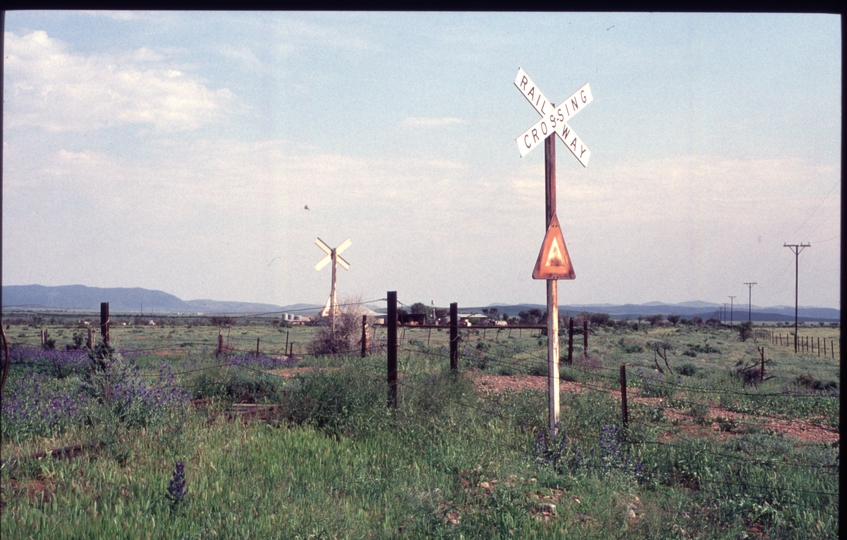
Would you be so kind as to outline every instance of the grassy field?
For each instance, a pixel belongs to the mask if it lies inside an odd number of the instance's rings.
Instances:
[[[230,354],[214,356],[220,328],[199,325],[115,326],[110,331],[114,354],[99,349],[109,369],[95,370],[97,355],[63,350],[83,328],[73,325],[45,325],[57,350],[40,350],[42,326],[10,325],[5,331],[13,345],[11,374],[2,398],[2,537],[11,538],[838,538],[840,349],[838,328],[806,327],[800,333],[836,342],[836,359],[816,351],[795,354],[792,347],[774,345],[764,333],[742,342],[736,328],[697,326],[592,327],[587,352],[575,335],[573,363],[560,366],[563,388],[559,436],[547,436],[547,393],[520,384],[546,374],[546,339],[538,330],[462,329],[459,374],[449,373],[448,329],[407,328],[399,330],[400,408],[387,409],[386,358],[377,345],[373,354],[309,355],[314,327],[280,328],[266,322],[242,323],[222,329]],[[73,459],[8,459],[82,443],[93,443],[91,451]],[[630,422],[622,424],[619,366],[627,365]],[[485,374],[513,383],[512,390],[486,391],[477,382]],[[765,378],[750,375],[761,363],[760,347],[765,347]],[[385,329],[375,328],[374,343],[384,341]],[[294,342],[295,358],[283,356],[287,344]]]

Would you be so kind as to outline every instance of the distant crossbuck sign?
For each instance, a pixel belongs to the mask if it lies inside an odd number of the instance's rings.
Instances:
[[[519,68],[514,84],[539,113],[543,117],[515,140],[522,158],[551,134],[556,133],[568,148],[583,166],[587,166],[591,153],[584,143],[568,125],[567,120],[579,112],[593,100],[592,94],[588,82],[559,105],[554,107],[541,92],[528,76],[523,69]]]
[[[315,270],[320,270],[330,262],[332,261],[333,255],[333,251],[335,251],[335,257],[340,265],[346,269],[349,269],[349,263],[340,256],[341,252],[351,245],[351,240],[348,238],[334,250],[319,238],[318,237],[315,244],[327,254],[327,255],[318,262],[315,266]]]

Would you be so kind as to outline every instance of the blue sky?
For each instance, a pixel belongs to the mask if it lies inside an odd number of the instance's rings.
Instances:
[[[186,300],[205,298],[280,304],[326,302],[331,268],[313,269],[324,253],[313,243],[318,236],[334,247],[350,237],[349,270],[339,269],[339,297],[370,300],[396,289],[400,302],[472,305],[545,301],[545,284],[530,277],[544,236],[544,154],[540,148],[521,158],[514,140],[540,118],[512,82],[522,67],[551,101],[558,102],[589,82],[594,100],[569,124],[591,150],[591,163],[585,168],[557,141],[558,216],[577,277],[558,286],[561,304],[709,301],[746,303],[751,280],[754,305],[794,305],[794,255],[783,243],[812,243],[800,256],[800,304],[840,308],[841,184],[841,25],[837,15],[557,13],[359,13],[69,12],[6,12],[4,45],[3,190],[3,283],[158,288]]]

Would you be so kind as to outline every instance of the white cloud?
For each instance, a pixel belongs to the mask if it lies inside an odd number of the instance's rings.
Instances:
[[[407,117],[402,122],[403,127],[437,127],[461,124],[466,124],[468,121],[454,117],[431,118],[411,117]]]
[[[160,53],[144,48],[122,54],[83,55],[70,52],[61,41],[51,38],[42,30],[21,36],[5,32],[5,74],[6,98],[5,128],[31,126],[54,132],[83,132],[123,124],[150,124],[160,131],[168,132],[194,129],[217,121],[237,108],[236,98],[227,88],[212,90],[199,77],[182,72],[165,63]]]

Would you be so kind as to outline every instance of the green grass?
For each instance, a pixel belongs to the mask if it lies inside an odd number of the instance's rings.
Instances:
[[[574,366],[562,366],[562,377],[589,385],[590,392],[561,395],[560,438],[538,447],[547,425],[547,394],[533,391],[478,395],[469,379],[448,373],[447,332],[406,329],[400,350],[400,409],[388,410],[384,355],[303,358],[300,365],[339,368],[331,371],[302,373],[289,381],[242,366],[212,367],[224,361],[192,345],[185,352],[143,356],[138,363],[150,371],[167,361],[194,396],[207,398],[209,405],[140,430],[127,428],[98,452],[68,461],[47,459],[24,461],[15,469],[2,468],[2,537],[7,538],[741,538],[763,533],[773,538],[835,538],[838,534],[837,446],[805,443],[748,424],[727,425],[729,436],[691,436],[663,414],[670,409],[691,413],[693,426],[708,405],[720,405],[745,414],[807,419],[839,427],[838,400],[822,395],[791,399],[777,395],[804,372],[816,380],[841,380],[837,365],[783,350],[766,349],[774,379],[752,388],[732,374],[738,361],[757,358],[756,344],[723,329],[668,328],[636,332],[602,328],[591,336],[587,360],[582,358],[581,335]],[[546,366],[546,347],[536,333],[462,333],[462,367],[522,375]],[[653,351],[630,346],[660,340],[673,342],[667,358],[675,373],[663,376],[665,406],[631,401],[629,427],[621,432],[628,442],[612,447],[603,434],[620,424],[620,402],[601,389],[616,389],[618,364],[628,363],[630,387],[640,384],[634,370],[653,370]],[[3,458],[103,437],[82,424],[44,435],[26,435],[13,442],[4,431]],[[246,400],[282,404],[268,421],[229,421],[224,413],[231,402]],[[187,499],[176,506],[165,497],[176,461],[186,463]],[[197,343],[217,336],[217,329],[195,327],[176,330],[172,338]],[[162,328],[142,329],[133,343],[155,344]],[[681,353],[707,343],[721,352],[697,352],[694,358]],[[288,336],[306,345],[308,333],[296,327]],[[76,380],[69,376],[58,383],[68,390]],[[276,329],[246,327],[270,336]],[[27,372],[13,366],[12,379]]]

